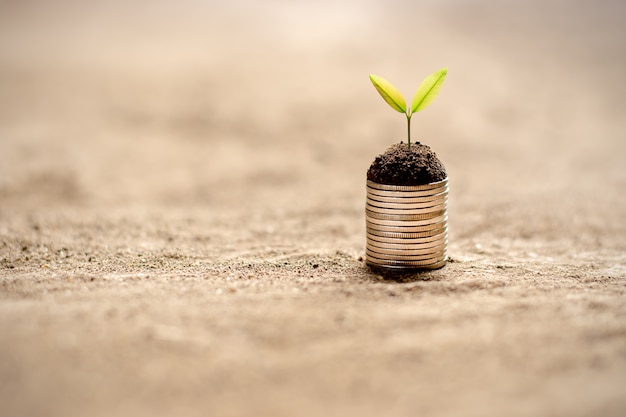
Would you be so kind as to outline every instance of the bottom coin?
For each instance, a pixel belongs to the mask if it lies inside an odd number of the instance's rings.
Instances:
[[[446,258],[430,263],[426,263],[406,261],[379,261],[373,262],[369,257],[366,261],[367,265],[374,269],[387,270],[398,272],[415,270],[434,269],[442,268],[448,261],[447,256]]]
[[[447,255],[447,248],[443,247],[435,251],[424,254],[405,254],[395,253],[393,254],[377,252],[371,248],[366,248],[366,255],[368,259],[390,261],[399,261],[422,262],[431,262],[434,260],[439,260],[445,258]]]
[[[438,238],[439,239],[423,242],[409,243],[402,240],[397,240],[394,242],[382,242],[375,239],[367,235],[366,243],[368,247],[375,247],[389,249],[399,249],[410,250],[431,248],[446,245],[448,241],[447,233]]]

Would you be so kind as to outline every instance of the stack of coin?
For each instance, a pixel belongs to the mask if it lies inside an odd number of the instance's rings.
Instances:
[[[366,263],[371,266],[384,269],[435,269],[444,266],[447,261],[447,245],[448,241],[447,220],[448,178],[439,182],[416,186],[397,186],[380,184],[367,180],[366,217]]]

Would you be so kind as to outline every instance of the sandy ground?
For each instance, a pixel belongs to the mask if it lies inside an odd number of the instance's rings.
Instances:
[[[320,416],[622,416],[626,414],[626,83],[626,35],[623,2],[561,1],[495,2],[461,1],[326,2],[311,2],[49,2],[0,2],[0,416]],[[410,98],[421,78],[446,65],[450,74],[436,102],[413,118],[413,135],[433,148],[447,167],[450,180],[450,263],[440,270],[389,279],[372,272],[363,264],[365,172],[375,156],[404,137],[405,121],[379,98],[366,77],[373,72],[391,80]]]

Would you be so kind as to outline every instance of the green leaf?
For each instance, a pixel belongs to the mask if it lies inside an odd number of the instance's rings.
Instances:
[[[430,75],[424,79],[416,92],[413,99],[412,106],[412,112],[414,113],[425,109],[434,99],[438,94],[447,74],[447,68],[444,68]]]
[[[371,74],[369,75],[370,79],[372,83],[378,92],[387,103],[395,110],[402,113],[406,113],[406,103],[404,98],[400,92],[390,83],[386,80],[381,77]]]

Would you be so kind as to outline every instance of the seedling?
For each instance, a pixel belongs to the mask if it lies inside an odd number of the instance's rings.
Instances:
[[[410,149],[411,143],[410,139],[411,127],[410,121],[413,114],[426,108],[434,99],[438,94],[447,74],[447,68],[444,68],[430,75],[424,79],[418,88],[413,98],[411,107],[407,109],[405,100],[402,94],[388,81],[376,75],[370,74],[370,79],[376,89],[381,96],[393,109],[406,115],[407,121],[407,138],[408,148]]]

